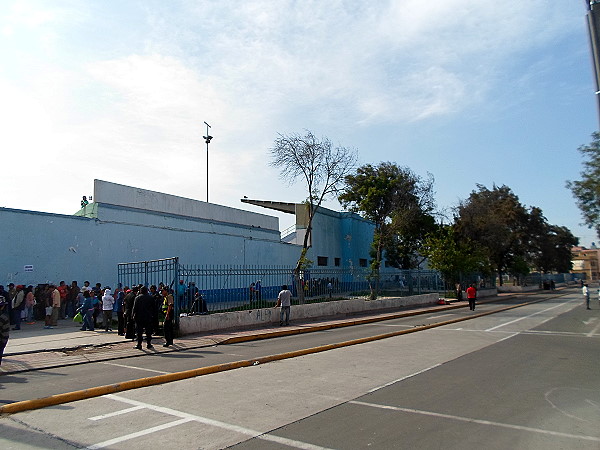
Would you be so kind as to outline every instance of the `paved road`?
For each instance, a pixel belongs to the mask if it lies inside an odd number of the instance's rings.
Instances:
[[[553,297],[548,301],[430,330],[316,354],[68,404],[0,418],[0,445],[4,448],[48,447],[59,448],[85,447],[100,448],[223,448],[234,445],[243,448],[568,448],[600,448],[600,376],[600,310],[596,304],[591,312],[582,308],[577,290],[572,295]],[[106,380],[120,369],[141,372],[145,369],[169,371],[199,357],[212,362],[229,357],[270,354],[297,344],[310,345],[331,337],[334,341],[370,332],[412,326],[426,321],[420,318],[243,344],[210,350],[215,352],[163,361],[159,366],[147,366],[155,357],[137,358],[131,369],[115,366],[102,371]],[[85,382],[84,372],[63,375],[50,373],[40,381],[69,379],[79,385]],[[14,386],[34,384],[29,378]],[[455,314],[471,313],[462,309]]]
[[[439,311],[426,314],[367,324],[266,340],[187,350],[181,352],[163,353],[126,352],[137,356],[115,359],[109,359],[114,353],[110,347],[85,350],[96,352],[97,356],[106,353],[108,358],[94,363],[76,365],[5,375],[0,378],[0,405],[104,385],[118,383],[133,379],[177,372],[242,360],[255,359],[263,356],[272,355],[404,330],[416,329],[421,326],[462,318],[468,318],[478,313],[493,311],[524,302],[526,298],[513,298],[479,306],[475,313],[465,308],[448,311]],[[536,300],[537,296],[529,298]],[[1,389],[2,385],[8,389]],[[130,343],[128,348],[135,344]]]

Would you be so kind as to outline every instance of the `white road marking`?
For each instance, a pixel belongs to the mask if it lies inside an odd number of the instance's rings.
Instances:
[[[520,334],[519,332],[515,332],[515,333],[509,335],[503,338],[496,342],[501,342],[509,339],[515,336]]]
[[[368,393],[371,393],[389,386],[402,381],[409,378],[413,377],[426,372],[430,370],[440,366],[442,364],[436,364],[432,366],[412,374],[403,377],[392,381],[380,386],[374,388],[368,391]]]
[[[596,321],[597,319],[598,318],[594,317],[587,320],[581,321],[586,325],[588,325]]]
[[[310,450],[330,450],[328,448],[286,438],[271,435],[258,431],[231,424],[225,423],[220,421],[198,416],[169,408],[150,404],[130,399],[113,394],[107,394],[102,397],[129,404],[138,407],[181,418],[179,420],[155,427],[150,428],[106,441],[87,447],[89,449],[97,449],[112,445],[141,436],[149,434],[188,422],[193,421],[224,429],[262,440],[280,443],[296,448]]]
[[[427,318],[429,319],[433,319],[445,317],[454,315],[452,314],[443,314],[441,315],[429,317]]]
[[[109,362],[100,362],[103,364],[126,368],[139,370],[152,372],[162,374],[168,374],[172,372],[168,372],[157,370],[132,366],[120,364]]]
[[[138,437],[153,433],[185,423],[193,421],[195,419],[188,418],[186,419],[181,419],[168,423],[150,428],[137,432],[133,433],[120,437],[112,439],[96,444],[87,447],[87,449],[99,449],[107,447],[128,440]]]
[[[590,436],[578,434],[573,434],[516,425],[484,420],[427,411],[385,405],[381,405],[358,401],[351,401],[348,403],[377,408],[403,412],[448,419],[466,422],[512,429],[516,430],[525,431],[554,436],[566,438],[577,439],[600,442],[600,437]]]
[[[505,326],[534,316],[557,308],[562,306],[565,305],[561,303],[552,307],[536,312],[526,316],[521,317],[505,323],[503,324],[498,325],[494,327],[486,329],[485,331],[492,331],[494,330]]]
[[[591,337],[595,335],[600,329],[600,322],[593,330],[586,334],[587,337]]]
[[[99,416],[91,417],[88,420],[96,421],[105,419],[120,415],[125,414],[139,410],[146,408],[142,406],[135,406],[130,408],[129,408],[118,411],[111,413],[104,414]]]

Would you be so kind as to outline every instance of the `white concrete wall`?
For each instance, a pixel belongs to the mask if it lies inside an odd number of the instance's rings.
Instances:
[[[158,212],[221,222],[264,228],[279,231],[279,218],[219,205],[143,189],[126,186],[95,179],[94,184],[94,202],[98,203]]]
[[[530,286],[509,286],[506,285],[502,286],[498,286],[496,290],[500,293],[522,292],[527,292],[539,290],[540,289],[538,285]]]
[[[353,299],[313,304],[295,305],[291,307],[290,320],[301,320],[319,317],[323,317],[393,309],[404,306],[433,304],[437,303],[439,297],[437,293],[432,293],[407,297],[395,298],[386,298],[375,300]],[[192,334],[216,330],[247,327],[259,325],[266,325],[279,322],[280,309],[275,307],[261,309],[184,317],[180,317],[179,331],[181,335]]]

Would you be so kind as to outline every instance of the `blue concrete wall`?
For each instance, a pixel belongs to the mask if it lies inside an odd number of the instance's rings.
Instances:
[[[99,217],[107,216],[111,220],[95,219],[0,208],[0,284],[10,282],[29,284],[77,280],[81,285],[85,279],[95,283],[114,285],[117,278],[117,263],[166,258],[178,256],[183,264],[261,265],[289,265],[296,261],[300,251],[298,246],[281,243],[277,232],[268,232],[250,227],[236,227],[165,216],[161,217],[124,210],[118,211],[116,207],[104,208],[99,204],[98,211]],[[33,272],[24,272],[25,265],[33,265]],[[139,223],[131,221],[134,217]]]

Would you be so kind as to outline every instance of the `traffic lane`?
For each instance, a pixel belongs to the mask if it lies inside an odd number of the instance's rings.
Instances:
[[[573,301],[575,305],[566,320],[559,318],[551,320],[534,328],[537,331],[547,331],[569,333],[574,333],[585,334],[590,336],[600,334],[600,306],[596,303],[592,304],[590,310],[587,310],[585,304],[580,298],[576,297]]]
[[[291,359],[214,374],[162,385],[119,393],[119,400],[104,397],[74,402],[54,407],[20,413],[0,418],[0,425],[15,420],[56,437],[88,445],[92,445],[133,433],[147,433],[127,440],[127,448],[145,448],[138,443],[165,434],[171,443],[167,448],[221,448],[252,438],[247,432],[241,433],[239,429],[256,431],[261,434],[353,399],[373,389],[494,343],[499,337],[494,334],[482,334],[481,339],[472,339],[470,334],[465,333],[450,340],[445,339],[445,334],[436,330],[428,330],[423,332]],[[193,415],[200,425],[182,424],[156,432],[152,427],[173,423],[173,414],[161,418],[162,422],[146,424],[147,415],[164,414],[155,410],[157,406]],[[147,407],[103,420],[91,421],[92,417],[118,413],[132,407],[121,399],[143,402]],[[0,435],[0,447],[10,442],[10,435]],[[71,425],[65,430],[64,423]]]
[[[600,445],[600,379],[597,375],[600,359],[597,339],[541,335],[519,335],[451,361],[420,374],[284,427],[271,433],[286,439],[303,440],[327,448],[412,448],[487,449],[524,448],[533,449],[562,449],[567,448],[598,449]],[[240,444],[234,448],[270,448],[255,439]]]
[[[386,333],[399,328],[410,328],[463,316],[468,317],[474,314],[470,310],[458,309],[444,313],[440,312],[382,322],[333,329],[317,332],[249,342],[169,353],[150,353],[135,357],[22,373],[0,377],[0,402],[5,403],[44,397],[57,394],[162,374],[182,371],[242,360],[249,360],[269,355],[277,354],[351,340]],[[509,320],[515,315],[533,314],[530,310],[538,311],[548,302],[543,302],[512,310]],[[478,319],[478,323],[485,319],[484,328],[508,320],[502,316],[491,315]],[[486,310],[492,309],[492,305],[486,305]]]

